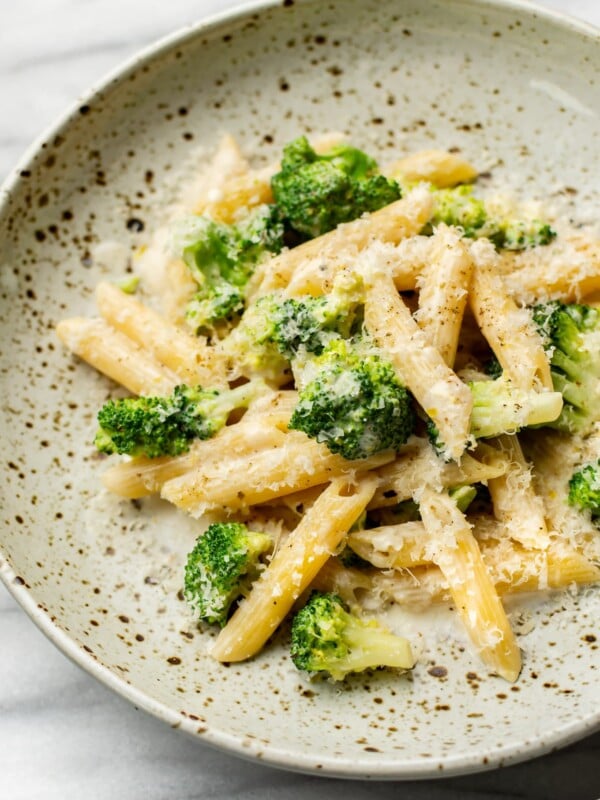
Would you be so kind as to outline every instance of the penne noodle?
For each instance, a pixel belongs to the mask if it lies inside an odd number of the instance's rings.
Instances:
[[[441,462],[427,440],[413,437],[394,461],[377,470],[381,482],[368,508],[380,508],[393,505],[413,497],[424,484],[433,485],[439,489],[487,481],[491,478],[500,476],[508,469],[509,463],[506,456],[494,448],[480,444],[476,451],[476,458],[465,452],[458,462]],[[483,451],[486,455],[485,459],[479,457]]]
[[[419,308],[415,315],[418,325],[426,334],[431,344],[437,349],[448,366],[453,368],[471,279],[472,265],[470,254],[457,231],[442,224],[436,230],[433,237],[434,242],[429,263],[420,276],[418,282],[419,290]]]
[[[495,538],[480,538],[483,557],[498,591],[501,595],[564,588],[574,585],[584,585],[597,581],[600,577],[600,570],[587,558],[565,542],[551,541],[545,550],[533,550],[511,540],[501,534]],[[479,534],[477,523],[475,532]]]
[[[183,260],[172,257],[165,266],[165,287],[162,293],[162,306],[165,316],[174,324],[184,328],[187,324],[187,307],[197,291],[198,287],[189,269]]]
[[[210,653],[216,660],[228,662],[246,660],[258,652],[290,610],[294,602],[311,583],[321,568],[333,553],[353,523],[365,508],[375,490],[377,479],[371,475],[359,475],[353,481],[347,477],[338,477],[326,488],[273,558],[253,586],[249,595],[240,605],[218,637]]]
[[[296,271],[313,259],[321,260],[334,254],[341,266],[345,263],[347,250],[351,254],[364,249],[375,239],[385,243],[395,244],[408,237],[419,233],[431,215],[432,202],[430,194],[426,189],[420,187],[399,200],[369,215],[339,226],[335,230],[304,243],[269,260],[258,270],[254,291],[251,295],[251,299],[286,287],[291,282]]]
[[[514,682],[520,673],[521,659],[519,648],[505,612],[484,562],[477,542],[465,517],[458,509],[454,501],[445,493],[437,493],[425,487],[419,498],[419,506],[424,526],[431,537],[432,559],[443,574],[458,613],[473,643],[487,666],[506,680]]]
[[[208,348],[204,341],[187,333],[171,323],[156,312],[111,284],[101,282],[96,288],[96,301],[102,317],[117,330],[124,334],[181,378],[187,385],[220,388],[227,386],[224,365],[214,353],[214,348]]]
[[[497,592],[502,597],[522,593],[552,590],[562,590],[575,586],[583,586],[600,581],[600,569],[575,549],[553,544],[546,550],[530,551],[507,539],[481,543],[481,552]],[[423,608],[432,603],[452,603],[452,597],[442,571],[436,566],[418,566],[405,570],[393,571],[367,570],[343,567],[337,558],[333,558],[326,564],[313,583],[314,587],[324,591],[336,591],[348,602],[359,602],[362,607],[368,606],[370,602],[376,607],[391,602],[414,608]]]
[[[393,525],[386,525],[350,533],[347,538],[347,544],[356,554],[373,565],[381,569],[410,569],[432,562],[430,551],[430,538],[425,527],[421,521],[411,521]]]
[[[362,250],[354,253],[336,251],[323,255],[317,259],[309,259],[297,268],[283,292],[286,297],[298,297],[304,295],[319,296],[331,291],[336,277],[341,270],[358,268],[361,259],[369,255],[372,249],[383,270],[391,274],[397,291],[412,291],[416,289],[420,277],[429,262],[436,240],[435,233],[432,237],[414,236],[401,240],[397,245],[391,244],[383,245],[379,242],[368,245]]]
[[[441,150],[428,150],[418,151],[394,162],[386,168],[385,173],[403,183],[411,183],[423,181],[427,182],[438,188],[446,188],[473,181],[477,176],[477,170],[467,161],[456,154]]]
[[[283,444],[285,435],[276,427],[271,427],[268,419],[266,426],[241,422],[224,428],[212,439],[193,442],[189,452],[179,456],[151,458],[139,457],[117,464],[106,471],[102,476],[102,481],[105,488],[123,497],[138,498],[160,492],[166,482],[188,473],[201,465],[213,464],[219,461],[222,453],[235,452],[238,458],[250,458],[258,453]]]
[[[85,318],[69,318],[58,323],[56,331],[59,338],[71,352],[78,356],[100,372],[123,386],[131,392],[140,395],[168,395],[180,381],[176,375],[146,352],[143,348],[102,320]]]
[[[432,419],[438,430],[447,455],[454,459],[459,458],[466,448],[469,438],[470,416],[473,400],[469,389],[447,365],[438,351],[430,344],[426,335],[418,326],[397,291],[391,278],[382,277],[375,283],[372,276],[366,276],[368,281],[365,308],[365,324],[370,333],[392,363],[400,379],[410,390],[428,416]]]
[[[531,467],[526,461],[516,434],[498,437],[490,442],[507,456],[509,467],[504,474],[488,481],[488,487],[492,499],[495,518],[504,524],[507,534],[528,548],[546,548],[550,541],[545,518],[545,512],[542,500],[537,495],[533,487]]]
[[[273,199],[271,187],[271,178],[281,168],[278,162],[256,170],[247,170],[241,174],[235,174],[229,179],[221,182],[219,187],[215,186],[195,205],[194,212],[198,214],[206,215],[221,222],[234,223],[239,216],[241,211],[246,211],[263,204],[272,203]],[[340,134],[334,132],[315,137],[311,143],[317,153],[324,153],[340,143],[344,137]]]
[[[241,210],[253,208],[260,205],[273,202],[270,180],[277,170],[277,165],[271,165],[262,169],[251,171],[239,176],[235,176],[223,185],[220,190],[212,193],[216,197],[209,199],[205,199],[196,205],[194,212],[222,222],[229,223],[234,223]]]
[[[134,499],[160,492],[163,484],[172,479],[188,473],[200,464],[206,464],[222,458],[222,453],[235,453],[237,457],[249,458],[261,451],[283,444],[287,426],[296,397],[296,392],[279,392],[273,397],[263,397],[251,405],[241,421],[222,429],[211,439],[203,441],[197,440],[192,443],[189,452],[176,457],[164,457],[154,458],[138,457],[116,464],[104,472],[102,479],[105,488],[121,496]]]
[[[200,465],[188,473],[165,483],[160,496],[197,518],[207,511],[222,511],[227,514],[237,511],[242,511],[253,505],[266,503],[279,497],[325,483],[337,477],[380,466],[394,458],[394,454],[388,451],[364,459],[349,461],[338,455],[331,454],[325,445],[308,439],[303,433],[289,430],[280,446],[263,450],[250,457],[235,457]],[[239,476],[236,481],[232,483],[231,475]]]
[[[192,212],[197,208],[211,202],[213,196],[222,192],[224,187],[230,182],[247,174],[249,170],[249,165],[234,137],[229,134],[225,134],[221,137],[211,158],[182,192],[181,203],[185,211]]]
[[[593,235],[571,230],[559,230],[557,238],[548,247],[528,249],[518,253],[504,252],[500,257],[499,264],[507,292],[519,303],[526,305],[532,305],[550,300],[561,300],[568,303],[580,302],[589,295],[600,290],[600,240]]]
[[[472,245],[471,250],[475,264],[469,298],[470,306],[480,328],[503,369],[503,375],[517,387],[526,390],[537,388],[553,391],[553,387],[548,357],[542,340],[526,310],[518,307],[506,290],[500,275],[493,271],[497,256],[491,243],[482,240]]]

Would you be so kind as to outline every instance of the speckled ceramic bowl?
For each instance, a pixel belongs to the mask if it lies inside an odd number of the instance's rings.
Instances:
[[[157,502],[120,503],[99,492],[100,461],[91,445],[95,412],[111,391],[108,382],[66,354],[55,338],[54,325],[62,316],[92,313],[91,292],[98,279],[120,275],[124,264],[100,257],[95,245],[106,240],[119,242],[125,255],[140,243],[160,217],[163,183],[184,164],[193,145],[213,145],[222,131],[231,131],[259,160],[271,158],[278,147],[301,131],[346,130],[357,144],[383,155],[431,146],[454,147],[527,193],[574,197],[574,205],[587,209],[598,202],[600,67],[598,33],[522,3],[463,0],[341,0],[286,2],[261,3],[169,38],[117,72],[38,143],[3,189],[1,214],[2,511],[0,569],[4,581],[41,629],[73,660],[140,707],[208,743],[279,766],[348,777],[410,778],[471,771],[533,756],[577,738],[599,725],[596,638],[600,593],[560,597],[513,608],[524,656],[523,675],[514,687],[487,675],[470,651],[439,627],[430,636],[433,655],[403,679],[383,673],[355,678],[341,689],[327,683],[311,684],[295,670],[279,641],[251,663],[223,668],[206,655],[211,636],[198,632],[179,594],[181,565],[194,533],[181,515]]]

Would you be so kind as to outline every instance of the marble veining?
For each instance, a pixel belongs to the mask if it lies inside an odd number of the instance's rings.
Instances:
[[[44,638],[0,584],[0,797],[15,800],[71,798],[169,800],[188,798],[235,798],[253,800],[282,797],[300,800],[319,794],[328,798],[390,799],[401,791],[405,800],[443,800],[509,798],[535,800],[596,800],[600,795],[598,768],[600,733],[566,749],[534,761],[491,772],[433,782],[394,784],[337,781],[282,772],[224,754],[185,737],[137,710],[74,666]],[[124,3],[113,0],[24,0],[3,6],[0,57],[0,95],[3,114],[0,123],[0,175],[2,179],[29,144],[66,107],[109,70],[157,38],[202,17],[235,5],[231,0],[172,0],[165,4],[150,4],[135,0]],[[600,4],[595,0],[545,0],[543,6],[567,12],[600,26]]]

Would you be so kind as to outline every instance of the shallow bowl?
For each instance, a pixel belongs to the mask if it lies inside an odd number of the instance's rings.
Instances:
[[[521,3],[460,0],[339,0],[286,3],[259,3],[184,31],[147,50],[96,88],[35,146],[4,186],[0,214],[0,289],[3,473],[0,572],[4,581],[38,626],[75,662],[138,706],[207,743],[281,767],[347,777],[416,778],[472,771],[531,757],[573,740],[598,727],[596,634],[600,594],[593,591],[534,600],[511,608],[524,654],[524,672],[515,687],[486,674],[469,649],[441,625],[429,631],[429,654],[409,678],[380,673],[354,678],[342,687],[308,681],[295,670],[280,640],[250,663],[223,667],[207,656],[211,635],[197,631],[180,595],[181,565],[194,534],[187,520],[155,501],[118,502],[99,491],[102,463],[92,449],[95,411],[114,387],[63,351],[53,330],[61,317],[93,313],[92,289],[99,280],[121,276],[133,249],[145,241],[197,145],[213,147],[222,131],[232,132],[259,163],[272,158],[281,145],[301,132],[342,130],[358,144],[384,158],[424,147],[456,148],[500,181],[530,196],[561,198],[585,215],[598,204],[597,161],[599,150],[600,67],[598,34],[589,28]]]

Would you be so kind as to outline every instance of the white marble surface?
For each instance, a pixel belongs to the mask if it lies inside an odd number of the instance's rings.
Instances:
[[[518,798],[535,800],[595,800],[600,796],[600,733],[574,746],[529,763],[487,773],[435,782],[395,784],[335,781],[277,771],[255,763],[247,763],[193,741],[140,712],[75,667],[43,637],[0,584],[0,799],[90,800],[180,800],[184,798],[236,798],[250,800],[280,797],[302,800],[318,795],[331,799],[346,797],[386,800],[402,793],[404,800],[422,799],[439,800]],[[144,45],[181,26],[237,3],[225,0],[17,0],[0,0],[0,181],[34,138],[89,85]],[[600,26],[600,0],[544,0],[543,6],[567,12]]]

